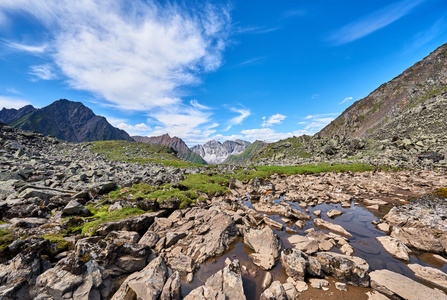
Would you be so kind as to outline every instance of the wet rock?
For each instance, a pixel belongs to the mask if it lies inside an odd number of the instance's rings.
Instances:
[[[297,235],[293,235],[289,237],[288,236],[288,241],[297,249],[305,252],[308,254],[316,253],[319,249],[318,242],[314,240],[312,240],[305,236]]]
[[[208,278],[204,285],[197,288],[190,292],[183,300],[189,300],[204,299],[208,300],[215,299],[238,299],[245,300],[246,298],[244,293],[240,266],[238,260],[234,260],[232,263]]]
[[[418,264],[409,264],[408,267],[415,273],[415,277],[421,280],[426,281],[438,287],[443,289],[447,289],[447,274],[438,269],[430,267],[425,267]]]
[[[409,255],[411,251],[408,247],[399,240],[395,238],[388,236],[384,236],[380,237],[375,238],[380,242],[387,252],[391,254],[393,257],[407,261],[411,260],[410,259]]]
[[[388,234],[392,231],[391,230],[390,226],[386,223],[380,223],[377,225],[377,229],[378,229]]]
[[[334,218],[339,216],[343,214],[342,213],[340,210],[335,209],[331,209],[331,210],[327,212],[327,216],[330,218]]]
[[[141,271],[131,274],[121,285],[117,292],[113,295],[112,300],[142,299],[156,300],[161,294],[168,276],[168,270],[163,257],[159,256],[153,260]]]
[[[351,285],[367,287],[369,286],[369,278],[368,274],[369,270],[369,266],[366,261],[358,257],[354,257],[340,254],[332,252],[318,252],[317,255],[317,259],[320,263],[324,273],[334,276],[338,280],[345,283]]]
[[[325,221],[321,219],[315,219],[314,221],[314,225],[317,227],[329,230],[347,237],[352,237],[352,235],[341,226]]]
[[[160,300],[178,300],[182,299],[181,294],[181,283],[180,276],[179,272],[174,272],[171,277],[169,277],[164,286],[160,297]]]
[[[253,249],[256,253],[249,254],[253,260],[254,264],[265,270],[270,270],[275,265],[275,261],[278,257],[281,249],[281,245],[278,237],[273,232],[269,227],[265,227],[261,229],[250,228],[244,232],[244,242],[249,248]]]
[[[283,286],[279,281],[274,281],[269,288],[262,293],[260,297],[260,300],[288,300],[287,296],[286,291]]]
[[[264,222],[270,227],[277,230],[283,230],[284,226],[284,225],[278,222],[277,222],[266,216],[264,216]]]
[[[378,270],[370,273],[371,283],[371,287],[376,290],[390,297],[394,297],[397,296],[404,299],[447,299],[447,296],[441,291],[433,289],[402,275],[388,270]]]
[[[271,284],[273,279],[271,273],[266,271],[265,276],[262,283],[262,287],[264,290],[268,288]]]
[[[288,248],[283,250],[281,254],[281,261],[282,265],[285,270],[286,274],[291,277],[296,281],[304,281],[307,267],[309,266],[308,257],[305,253],[299,250],[292,248]]]
[[[63,209],[62,212],[62,216],[79,216],[86,217],[91,215],[91,212],[85,207],[75,200],[71,200]]]

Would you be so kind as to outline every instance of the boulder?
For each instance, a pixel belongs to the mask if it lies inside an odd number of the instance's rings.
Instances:
[[[403,260],[408,261],[410,260],[409,253],[411,253],[411,250],[404,244],[399,240],[395,238],[388,236],[383,236],[375,238],[382,244],[382,245],[389,254],[394,257]]]
[[[369,266],[366,261],[358,257],[349,256],[336,253],[332,252],[319,252],[316,257],[319,262],[324,273],[334,276],[339,281],[346,283],[350,285],[368,287],[369,285],[369,278],[368,274],[369,270]]]
[[[174,272],[168,279],[165,284],[162,291],[160,298],[160,300],[180,300],[182,299],[181,284],[180,276],[179,272]]]
[[[204,299],[208,300],[221,299],[236,299],[245,300],[246,298],[244,292],[240,265],[238,260],[233,260],[230,264],[207,279],[204,285],[197,288],[190,292],[183,300],[189,300]]]
[[[90,211],[85,207],[75,200],[71,200],[63,209],[62,212],[62,216],[80,216],[85,217],[90,216],[92,215]]]
[[[371,287],[376,290],[390,297],[398,297],[404,299],[418,300],[435,299],[447,299],[447,295],[438,290],[430,288],[422,284],[400,274],[385,269],[383,270],[378,270],[370,273],[371,283]]]
[[[4,284],[0,285],[0,299],[4,300],[15,299],[21,299],[26,300],[30,299],[29,286],[29,285],[26,279],[22,277],[15,280],[7,284]]]
[[[270,286],[270,287],[263,292],[260,297],[260,300],[287,300],[288,298],[286,292],[286,291],[283,286],[279,281],[274,281]]]
[[[329,230],[347,237],[352,237],[352,235],[342,227],[342,226],[331,223],[327,221],[325,221],[319,218],[318,218],[314,220],[314,225],[317,227]]]
[[[136,243],[140,240],[140,236],[137,232],[131,231],[111,231],[106,237],[106,239],[112,239],[116,244],[116,242],[129,243]]]
[[[157,300],[165,286],[165,283],[168,277],[168,270],[163,257],[159,256],[153,260],[141,271],[131,274],[121,285],[117,292],[113,295],[112,300],[142,299],[147,300]]]
[[[244,232],[244,242],[247,246],[256,252],[249,255],[253,260],[254,264],[258,266],[264,270],[270,270],[275,265],[275,261],[278,257],[281,249],[281,245],[279,239],[276,234],[273,233],[273,230],[268,227],[263,227],[265,228],[259,229],[250,228]]]
[[[145,245],[146,245],[151,248],[153,248],[157,243],[159,239],[159,235],[156,232],[148,230],[139,241],[138,244]]]
[[[334,209],[332,209],[326,213],[329,218],[334,218],[339,216],[343,214],[342,213],[340,210]]]
[[[292,248],[288,248],[283,250],[281,254],[281,262],[284,269],[287,275],[292,278],[296,281],[304,281],[306,273],[306,270],[309,265],[308,257],[305,253],[300,250]]]

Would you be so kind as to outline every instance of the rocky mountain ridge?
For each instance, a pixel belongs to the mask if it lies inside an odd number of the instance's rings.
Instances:
[[[202,145],[197,145],[191,148],[191,150],[198,154],[209,164],[219,164],[224,162],[229,156],[234,155],[238,155],[242,153],[251,143],[246,141],[239,140],[233,141],[225,141],[223,144],[216,140],[212,140]]]
[[[383,139],[388,138],[392,138],[393,132],[386,132],[382,130],[385,127],[390,127],[390,123],[404,114],[410,121],[413,117],[417,117],[421,109],[413,109],[417,106],[422,107],[428,100],[432,101],[437,95],[447,94],[447,43],[438,48],[422,60],[407,69],[400,75],[388,82],[383,84],[365,98],[355,102],[338,117],[318,133],[323,137],[331,137],[337,135],[352,138],[374,136]],[[419,124],[420,130],[426,133],[430,132],[430,128],[425,128],[426,121],[436,121],[440,122],[440,127],[445,130],[445,118],[434,116],[435,120],[426,120]],[[401,126],[405,126],[404,122]]]
[[[134,141],[124,130],[113,127],[104,117],[95,115],[92,110],[83,105],[81,102],[75,102],[64,99],[62,99],[42,108],[36,109],[30,105],[18,110],[12,109],[3,109],[0,113],[0,121],[8,124],[15,128],[19,128],[25,130],[30,130],[39,132],[45,135],[50,135],[62,140],[73,142],[83,142],[103,140],[123,140]]]
[[[206,164],[206,161],[202,159],[199,155],[191,150],[186,144],[183,140],[177,137],[170,137],[168,133],[160,136],[147,137],[139,136],[131,136],[137,142],[165,145],[171,147],[178,152],[178,155],[184,159],[191,162],[201,164]]]

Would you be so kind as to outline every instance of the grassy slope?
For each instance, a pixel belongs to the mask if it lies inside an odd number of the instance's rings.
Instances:
[[[304,151],[302,149],[303,144],[307,141],[305,140],[311,138],[308,136],[302,136],[298,137],[293,137],[282,140],[275,143],[269,144],[254,155],[251,161],[255,164],[258,160],[262,159],[275,157],[279,159],[286,157],[297,157],[306,158],[311,157],[311,154]],[[282,157],[278,157],[279,154]]]
[[[227,158],[227,160],[223,163],[227,164],[242,165],[244,164],[250,159],[261,149],[266,145],[266,143],[261,141],[256,141],[253,143],[244,150],[241,154],[237,155],[233,155]]]

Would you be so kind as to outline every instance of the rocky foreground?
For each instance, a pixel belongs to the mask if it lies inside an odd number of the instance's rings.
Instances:
[[[202,199],[182,210],[170,200],[155,204],[138,196],[106,197],[109,192],[141,182],[157,185],[176,183],[188,174],[203,172],[209,168],[178,168],[147,164],[143,165],[111,161],[91,152],[88,144],[69,144],[31,132],[21,131],[0,124],[0,263],[0,299],[299,299],[447,299],[447,258],[447,210],[443,188],[447,186],[447,174],[438,172],[418,171],[343,173],[286,176],[274,175],[268,179],[256,179],[245,182],[234,180],[230,181],[229,192]],[[84,225],[93,221],[91,212],[107,203],[104,214],[117,216],[90,229]],[[132,208],[140,209],[137,215],[118,214]],[[235,168],[226,166],[213,172],[232,172]],[[85,232],[75,229],[84,226]]]

